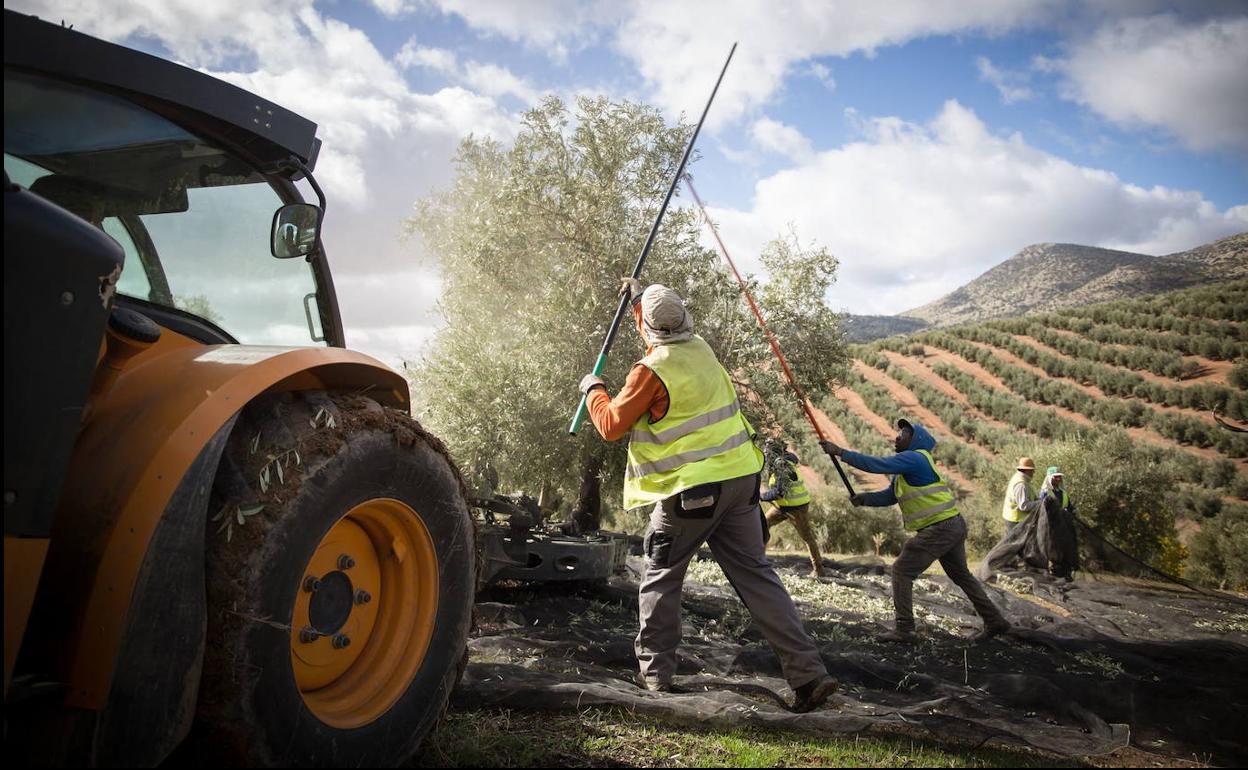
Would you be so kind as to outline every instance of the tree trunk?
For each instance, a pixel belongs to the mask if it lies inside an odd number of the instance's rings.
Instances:
[[[589,455],[584,464],[582,470],[582,481],[572,513],[572,520],[577,534],[584,534],[598,531],[601,527],[601,472],[605,461],[601,453]]]

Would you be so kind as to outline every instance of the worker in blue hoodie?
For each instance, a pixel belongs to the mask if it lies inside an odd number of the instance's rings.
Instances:
[[[881,636],[882,640],[909,643],[917,641],[912,599],[912,582],[938,559],[946,574],[968,597],[984,622],[984,629],[971,639],[979,643],[1010,630],[1008,621],[988,597],[982,585],[968,569],[965,548],[967,527],[957,508],[954,492],[936,467],[931,452],[937,441],[920,425],[900,418],[894,444],[896,454],[891,457],[875,457],[847,450],[829,441],[820,441],[825,452],[860,470],[892,476],[892,483],[884,489],[864,494],[855,494],[850,501],[856,506],[882,507],[896,504],[900,507],[906,529],[916,534],[906,542],[892,567],[892,584],[896,618],[896,629]]]

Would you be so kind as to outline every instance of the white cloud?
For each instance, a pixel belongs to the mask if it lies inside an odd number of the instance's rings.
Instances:
[[[817,61],[811,63],[807,71],[808,74],[821,82],[830,92],[836,89],[836,83],[830,68],[823,64]]]
[[[414,37],[405,42],[395,58],[395,62],[400,68],[405,70],[417,67],[431,69],[437,72],[448,74],[456,73],[459,68],[457,57],[453,52],[446,49],[418,45]]]
[[[710,121],[714,124],[728,123],[769,102],[799,63],[819,56],[844,56],[931,35],[969,31],[996,34],[1050,18],[1067,6],[1066,0],[892,0],[885,10],[860,0],[797,0],[778,4],[747,0],[688,0],[678,3],[653,0],[630,2],[559,0],[429,0],[443,12],[456,14],[474,29],[522,42],[549,53],[557,62],[566,58],[569,48],[591,43],[599,33],[611,34],[614,47],[632,61],[653,92],[653,99],[672,115],[699,111],[733,40],[741,42],[729,75],[725,80]],[[831,88],[835,85],[826,66],[816,63],[805,69]]]
[[[348,346],[369,352],[395,368],[400,368],[403,360],[416,361],[441,323],[436,312],[436,304],[442,289],[438,275],[431,270],[410,268],[377,275],[350,275],[336,278],[335,285],[342,311]]]
[[[564,61],[570,52],[595,41],[601,28],[612,28],[629,9],[629,3],[609,0],[428,0],[429,4],[448,14],[458,15],[473,27],[486,33],[521,42],[545,52],[557,61]],[[389,3],[397,0],[382,0]]]
[[[405,43],[395,58],[395,63],[404,70],[419,67],[432,70],[465,84],[477,92],[491,97],[514,96],[527,105],[535,105],[541,98],[541,92],[524,79],[519,77],[506,68],[498,65],[470,60],[461,64],[454,52],[445,49],[421,46],[412,38]]]
[[[388,17],[393,18],[410,12],[416,9],[417,3],[410,0],[368,0],[379,12]]]
[[[1021,101],[1029,100],[1035,97],[1034,92],[1025,84],[1029,76],[1027,73],[1001,69],[994,65],[987,57],[979,56],[976,60],[976,64],[981,80],[995,86],[1004,104],[1011,104]]]
[[[699,2],[668,3],[651,0],[636,5],[617,33],[616,46],[629,57],[652,86],[658,103],[671,112],[695,113],[703,103],[732,41],[741,41],[716,103],[713,122],[726,123],[771,100],[795,65],[813,57],[838,56],[898,44],[923,36],[963,31],[999,33],[1046,18],[1059,2],[1024,0],[901,0],[889,3],[885,12],[875,5],[854,0],[811,0],[779,4],[761,4],[747,0],[703,0]]]
[[[796,161],[800,161],[809,157],[812,152],[811,142],[795,128],[765,117],[754,122],[750,129],[751,138],[763,150],[779,154]]]
[[[1221,148],[1248,149],[1248,17],[1186,21],[1168,14],[1141,18],[1127,18],[1104,24],[1089,36],[1071,43],[1067,58],[1043,62],[1066,76],[1064,94],[1114,122],[1129,126],[1160,126],[1175,134],[1186,146],[1200,151]]]
[[[1082,167],[1028,145],[1021,135],[995,136],[972,111],[951,100],[932,121],[920,125],[895,118],[855,119],[863,133],[861,140],[812,155],[807,161],[759,181],[751,210],[711,209],[733,254],[757,254],[762,244],[794,224],[800,236],[824,244],[841,259],[840,279],[830,299],[834,305],[858,312],[895,313],[929,302],[1033,242],[1071,242],[1157,254],[1170,253],[1248,229],[1248,205],[1221,212],[1198,193],[1158,187],[1146,189],[1126,183],[1108,171]]]

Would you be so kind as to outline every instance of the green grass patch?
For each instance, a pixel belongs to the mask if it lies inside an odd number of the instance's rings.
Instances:
[[[1024,749],[971,748],[897,736],[852,734],[818,738],[780,732],[746,729],[728,731],[678,727],[615,709],[595,709],[573,714],[502,709],[452,711],[427,740],[411,765],[417,767],[894,767],[1034,767],[1079,766],[1079,763]]]

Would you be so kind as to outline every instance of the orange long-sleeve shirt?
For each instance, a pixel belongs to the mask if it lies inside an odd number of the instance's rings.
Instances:
[[[655,422],[664,417],[669,407],[669,394],[661,379],[649,368],[639,363],[634,365],[630,370],[624,386],[614,398],[610,397],[605,388],[594,387],[588,394],[587,405],[591,421],[605,440],[612,441],[622,438],[631,430],[632,426],[648,412],[650,421]],[[633,302],[633,309],[638,332],[642,332],[641,308],[639,302]],[[647,355],[653,348],[647,347]]]

